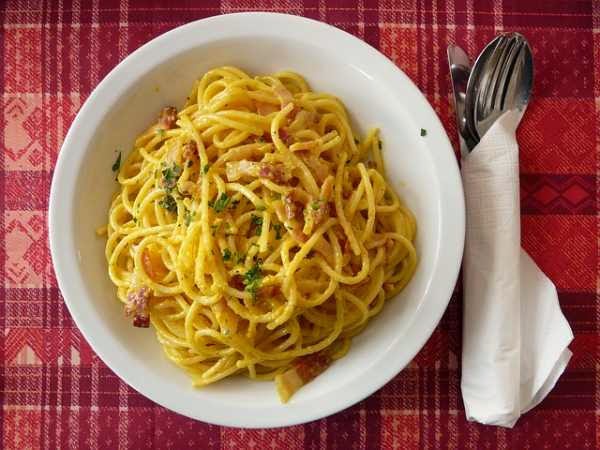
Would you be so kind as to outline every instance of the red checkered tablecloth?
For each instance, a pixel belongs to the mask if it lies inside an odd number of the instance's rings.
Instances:
[[[578,0],[431,1],[413,0],[301,0],[188,1],[184,3],[135,0],[58,1],[0,1],[0,273],[0,446],[7,449],[46,448],[298,449],[429,448],[595,448],[600,446],[600,370],[598,354],[600,311],[598,191],[600,187],[600,2]],[[61,143],[76,112],[102,77],[127,55],[152,38],[179,25],[208,16],[254,9],[292,13],[325,21],[358,36],[390,57],[423,91],[440,116],[453,143],[457,145],[452,98],[445,53],[448,44],[456,42],[473,55],[498,32],[515,29],[527,36],[533,48],[535,61],[535,94],[520,131],[523,245],[556,284],[563,309],[575,333],[572,360],[553,392],[534,410],[526,414],[511,431],[466,422],[459,388],[461,311],[459,288],[438,328],[412,363],[389,384],[362,402],[334,416],[304,425],[272,430],[242,430],[209,425],[186,418],[158,406],[128,387],[94,354],[74,324],[62,300],[52,268],[47,241],[47,203],[54,166]]]

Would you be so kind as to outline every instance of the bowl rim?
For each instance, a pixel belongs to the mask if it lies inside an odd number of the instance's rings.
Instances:
[[[119,63],[95,88],[77,114],[65,138],[55,166],[49,199],[48,216],[50,250],[58,285],[68,309],[80,331],[95,352],[116,375],[141,394],[164,407],[191,418],[219,425],[251,428],[287,426],[313,421],[340,411],[364,399],[387,383],[410,362],[432,334],[448,305],[458,276],[463,253],[465,233],[465,208],[462,183],[454,151],[439,118],[424,96],[408,76],[384,55],[363,41],[344,31],[322,22],[294,15],[260,12],[247,12],[215,16],[191,22],[173,29],[153,39],[136,50]],[[416,343],[412,349],[397,348],[397,358],[369,362],[370,378],[366,381],[355,378],[344,385],[342,390],[333,390],[326,395],[328,401],[316,408],[297,410],[270,409],[256,415],[235,414],[227,407],[209,407],[199,415],[166,393],[158,391],[127,371],[122,360],[111,351],[111,336],[103,336],[99,326],[85,316],[85,302],[73,301],[85,292],[77,273],[80,262],[73,235],[74,207],[76,180],[85,155],[84,146],[92,137],[98,124],[119,98],[144,73],[179,53],[215,40],[211,32],[224,28],[220,37],[230,37],[252,23],[269,24],[268,36],[283,32],[295,34],[312,43],[323,41],[350,49],[358,60],[363,58],[376,67],[372,69],[389,84],[402,83],[411,87],[411,104],[416,112],[427,119],[429,146],[438,149],[430,154],[437,173],[441,197],[439,202],[440,234],[445,233],[436,251],[433,273],[428,283],[426,298],[415,312],[415,318],[404,331]]]

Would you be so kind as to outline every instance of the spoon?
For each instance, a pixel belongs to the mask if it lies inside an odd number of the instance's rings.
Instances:
[[[498,45],[503,39],[505,38],[501,35],[493,39],[483,50],[479,55],[472,66],[467,85],[465,103],[465,109],[466,127],[470,135],[472,135],[477,143],[480,139],[480,136],[477,132],[475,125],[474,112],[475,100],[477,97],[482,77],[485,73],[483,69],[487,66],[488,61],[494,53]]]

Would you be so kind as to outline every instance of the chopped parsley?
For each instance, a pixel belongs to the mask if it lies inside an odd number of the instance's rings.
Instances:
[[[215,212],[219,213],[225,210],[230,201],[230,197],[225,193],[222,193],[217,199],[214,203],[212,207],[214,208]]]
[[[170,212],[175,213],[177,212],[177,203],[175,199],[172,195],[168,194],[159,201],[159,206],[165,209]]]
[[[207,164],[203,166],[202,170],[204,174],[207,174],[208,170],[209,172],[210,164]]]
[[[167,191],[171,191],[175,186],[182,172],[181,167],[174,163],[172,166],[164,168],[162,171],[162,180],[163,186]]]
[[[320,209],[321,205],[321,201],[320,200],[316,200],[311,203],[311,208],[316,211]]]
[[[115,161],[112,166],[112,171],[115,172],[119,171],[121,164],[121,159],[122,155],[120,150]]]
[[[157,128],[159,129],[156,129],[156,135],[159,136],[160,139],[164,139],[165,134],[165,130],[161,128]]]
[[[227,261],[231,260],[232,255],[231,251],[227,248],[223,250],[222,255],[223,261]]]
[[[263,218],[259,216],[253,214],[251,217],[251,223],[256,227],[255,230],[255,234],[256,236],[260,236],[262,229],[263,222]]]
[[[420,131],[420,135],[421,137],[425,137],[427,134],[427,130],[423,128],[421,128]]]
[[[280,240],[282,237],[281,231],[282,227],[282,225],[278,223],[279,224],[274,224],[273,227],[275,232],[275,236],[276,240]]]
[[[251,294],[255,299],[261,284],[263,275],[261,268],[260,261],[258,261],[244,274],[244,278],[243,282],[245,286],[245,290]]]

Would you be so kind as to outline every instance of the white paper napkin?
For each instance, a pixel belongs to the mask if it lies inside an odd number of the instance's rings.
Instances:
[[[472,152],[462,151],[462,173],[466,200],[467,218],[466,240],[463,268],[464,309],[461,388],[468,420],[512,428],[520,415],[537,405],[549,393],[564,370],[571,356],[568,346],[573,337],[570,327],[561,311],[555,286],[520,246],[520,216],[518,146],[515,135],[518,117],[508,112],[495,123]]]

